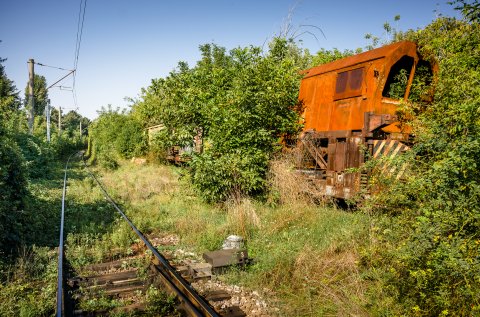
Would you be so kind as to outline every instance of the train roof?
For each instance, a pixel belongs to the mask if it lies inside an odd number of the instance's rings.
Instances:
[[[390,64],[395,63],[399,58],[405,55],[412,56],[416,56],[417,47],[415,43],[410,41],[401,41],[362,53],[334,61],[330,63],[324,64],[311,68],[304,71],[305,75],[304,78],[306,78],[334,71],[364,63],[370,61],[382,58],[386,58],[392,62]]]

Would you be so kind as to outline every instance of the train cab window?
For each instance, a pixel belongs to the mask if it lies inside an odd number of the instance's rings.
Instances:
[[[407,88],[408,80],[410,74],[414,63],[413,57],[408,56],[404,56],[391,67],[385,86],[382,93],[383,97],[395,99],[403,99]]]
[[[410,101],[426,103],[431,103],[433,100],[433,96],[434,92],[433,87],[433,72],[432,65],[428,61],[420,60],[417,64],[411,88],[408,98]]]
[[[356,97],[362,95],[362,85],[364,74],[364,67],[338,73],[337,76],[335,89],[334,100]]]

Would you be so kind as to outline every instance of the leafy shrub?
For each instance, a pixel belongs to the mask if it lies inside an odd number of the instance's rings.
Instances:
[[[18,111],[20,103],[16,89],[12,81],[7,78],[2,62],[5,60],[0,57],[0,253],[12,251],[19,243],[21,236],[21,213],[23,206],[23,196],[26,192],[27,178],[26,179],[25,160],[19,147],[16,143],[14,137],[19,131],[19,124],[21,116]]]
[[[77,136],[75,137],[65,137],[61,135],[60,137],[54,136],[49,144],[54,155],[58,159],[65,160],[69,156],[74,153],[83,149],[86,148],[85,139]]]
[[[439,18],[421,31],[409,33],[408,37],[417,41],[424,56],[435,58],[439,63],[440,69],[436,84],[435,101],[411,123],[417,135],[417,143],[410,154],[415,160],[415,164],[410,164],[406,182],[395,182],[373,200],[373,210],[380,211],[394,217],[385,219],[381,224],[381,229],[373,233],[378,244],[366,258],[373,267],[380,267],[385,273],[384,280],[391,296],[402,305],[403,314],[422,316],[471,316],[480,314],[480,170],[480,122],[478,118],[480,106],[480,25],[474,22],[470,23],[449,18]],[[413,110],[420,108],[414,104]]]
[[[207,201],[213,201],[224,200],[231,196],[239,196],[243,194],[255,194],[262,190],[265,182],[264,177],[267,168],[266,164],[267,160],[266,154],[260,151],[256,151],[256,153],[250,153],[240,150],[234,151],[236,152],[224,154],[216,158],[207,153],[203,155],[195,155],[191,163],[192,169],[191,173],[193,184]]]
[[[21,222],[22,218],[21,213],[23,206],[23,197],[26,193],[26,179],[24,166],[25,162],[21,154],[19,147],[10,139],[2,136],[0,139],[0,251],[12,251],[21,240]]]
[[[110,170],[115,170],[120,166],[116,158],[115,160],[115,154],[110,152],[100,152],[102,153],[98,155],[98,160],[103,168]]]
[[[132,114],[141,121],[151,125],[161,123],[165,126],[156,136],[152,143],[157,152],[162,153],[174,145],[191,147],[195,136],[200,132],[202,136],[203,152],[195,154],[191,164],[191,181],[207,201],[224,201],[231,193],[256,194],[265,190],[265,179],[268,160],[280,147],[280,137],[297,133],[299,129],[299,115],[298,92],[300,76],[300,65],[305,66],[304,54],[293,42],[277,37],[270,44],[268,53],[257,47],[237,48],[227,53],[224,48],[208,44],[200,46],[202,58],[193,69],[184,63],[180,63],[178,69],[164,79],[153,80],[151,86],[144,90],[141,100],[134,105]]]
[[[88,152],[89,160],[93,162],[98,160],[103,167],[114,169],[118,166],[117,158],[130,158],[134,156],[143,154],[145,145],[145,135],[143,127],[135,118],[126,114],[124,110],[122,113],[119,109],[114,110],[110,106],[106,109],[104,108],[100,112],[100,116],[93,122],[90,128],[90,136]]]

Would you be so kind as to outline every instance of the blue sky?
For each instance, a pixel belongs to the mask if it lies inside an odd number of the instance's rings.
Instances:
[[[423,28],[439,15],[458,16],[451,6],[446,4],[447,0],[355,0],[329,1],[311,0],[244,1],[230,0],[179,1],[145,0],[132,1],[120,0],[88,0],[87,5],[76,79],[77,110],[83,115],[93,119],[102,106],[127,107],[126,97],[136,98],[143,87],[147,87],[152,78],[165,77],[182,60],[193,66],[200,56],[198,48],[200,44],[213,42],[228,49],[249,45],[262,46],[281,30],[290,11],[292,29],[298,33],[309,30],[316,35],[317,39],[308,34],[298,37],[302,45],[313,53],[322,48],[353,49],[366,46],[367,42],[363,36],[368,33],[383,37],[383,24],[388,21],[400,30]],[[40,63],[72,69],[74,64],[74,56],[80,0],[3,0],[0,7],[0,57],[8,59],[4,64],[8,77],[14,81],[22,97],[28,78],[27,60],[31,58]],[[75,108],[72,92],[53,87],[49,92],[52,106],[69,110]],[[36,66],[36,73],[45,76],[49,85],[65,75],[65,71]],[[69,78],[60,84],[71,88],[73,79]],[[401,16],[400,22],[392,22],[396,14]],[[301,25],[312,25],[316,27],[306,27]],[[315,28],[320,28],[325,36]]]

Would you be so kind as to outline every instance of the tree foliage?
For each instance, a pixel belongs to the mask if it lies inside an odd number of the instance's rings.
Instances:
[[[48,99],[47,83],[45,77],[37,74],[34,74],[34,89],[33,93],[35,102],[34,107],[34,112],[35,116],[43,116],[44,114]],[[28,82],[25,89],[25,100],[29,100],[29,88]],[[30,104],[29,102],[26,107],[29,110]]]
[[[91,162],[99,161],[103,167],[114,169],[118,166],[118,158],[130,158],[133,156],[141,154],[145,145],[145,135],[143,127],[136,119],[120,109],[113,109],[110,105],[106,108],[102,108],[99,112],[99,116],[91,125],[89,131],[90,141],[88,155]]]
[[[347,49],[343,51],[338,50],[340,49],[334,48],[331,50],[327,50],[323,48],[321,48],[312,58],[311,66],[315,66],[332,62],[339,59],[351,56],[357,54],[361,53],[362,51],[361,49],[351,50]]]
[[[233,194],[256,194],[265,189],[265,175],[269,158],[280,146],[279,140],[284,136],[297,133],[299,128],[298,119],[298,91],[301,66],[305,65],[304,53],[291,41],[277,37],[270,43],[268,52],[264,52],[258,47],[236,48],[227,53],[225,49],[214,44],[207,44],[200,46],[202,57],[195,67],[191,68],[185,63],[180,63],[177,69],[164,79],[153,80],[151,86],[143,90],[141,98],[133,107],[133,115],[150,124],[162,124],[166,127],[158,133],[155,139],[160,148],[166,149],[174,145],[191,146],[195,135],[201,131],[204,146],[203,152],[194,154],[190,164],[190,171],[193,184],[208,201],[221,201]]]
[[[62,115],[62,119],[61,123],[62,125],[62,129],[70,138],[87,135],[88,128],[90,124],[90,120],[77,112],[72,110],[64,115]],[[52,122],[58,126],[58,118],[54,115],[58,113],[55,108],[52,114],[53,118]],[[83,132],[80,133],[80,124]]]
[[[452,5],[455,5],[455,9],[461,11],[463,15],[468,21],[473,22],[480,22],[480,2],[477,0],[455,0],[453,1],[447,2]]]
[[[8,120],[10,116],[20,109],[21,104],[19,98],[18,93],[14,84],[10,79],[6,76],[4,67],[1,63],[5,61],[5,59],[0,58],[0,111],[2,116],[4,120]]]
[[[416,164],[410,164],[410,175],[405,182],[395,182],[373,201],[377,209],[389,215],[384,228],[376,237],[381,243],[379,257],[373,265],[386,268],[387,283],[397,301],[402,304],[403,314],[425,316],[471,316],[480,314],[480,171],[480,142],[480,25],[476,22],[461,21],[451,18],[438,18],[424,29],[414,32],[407,32],[406,37],[418,42],[423,56],[428,59],[435,59],[439,64],[434,102],[410,122],[417,136],[417,142],[409,156]],[[411,103],[411,110],[414,114],[419,106]]]
[[[30,135],[28,131],[26,114],[22,108],[17,89],[11,80],[6,76],[3,64],[4,59],[0,59],[0,254],[14,252],[20,244],[24,242],[24,234],[28,229],[28,222],[32,219],[27,219],[23,210],[25,197],[28,196],[28,182],[35,178],[45,178],[51,171],[50,167],[53,161],[73,152],[83,145],[80,138],[59,137],[52,126],[52,142],[47,144],[45,134],[45,120],[42,112],[38,112],[35,135]],[[44,77],[37,77],[36,86],[41,106],[47,98],[46,89],[46,83]]]
[[[0,253],[10,251],[16,246],[20,239],[19,235],[18,220],[23,204],[23,196],[26,191],[26,174],[24,168],[25,161],[14,139],[14,133],[13,126],[8,123],[12,121],[19,115],[17,113],[20,105],[17,91],[12,81],[7,78],[2,63],[4,60],[0,58],[0,105],[1,109],[0,114]]]

